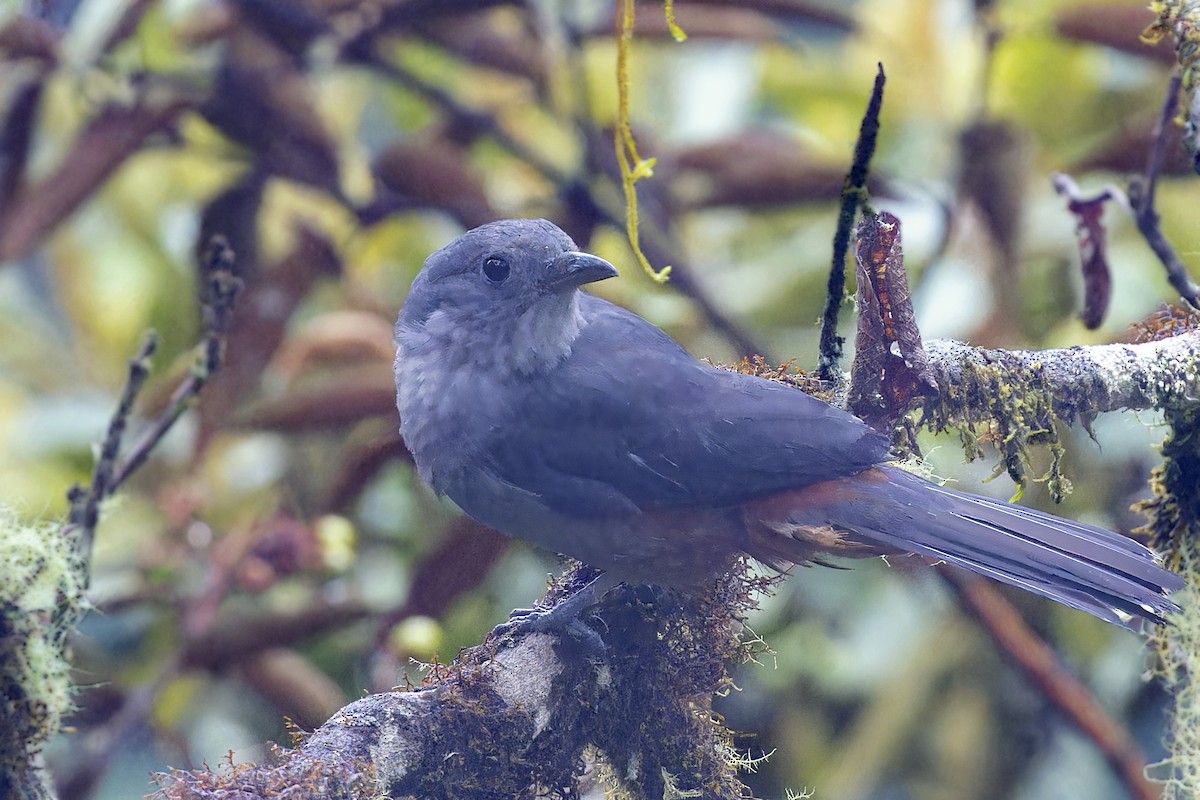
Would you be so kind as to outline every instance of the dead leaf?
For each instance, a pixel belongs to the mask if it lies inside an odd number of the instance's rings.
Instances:
[[[903,259],[899,221],[893,214],[865,215],[856,232],[857,296],[859,310],[855,358],[852,366],[848,405],[851,411],[879,430],[886,430],[911,409],[914,400],[936,394],[938,390],[915,320]]]

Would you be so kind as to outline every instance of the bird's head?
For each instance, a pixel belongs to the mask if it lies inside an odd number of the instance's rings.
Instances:
[[[438,347],[459,346],[473,350],[488,347],[499,349],[522,371],[555,361],[567,352],[581,325],[576,302],[577,291],[581,285],[617,276],[616,268],[602,258],[578,251],[570,237],[552,223],[541,219],[496,221],[471,230],[430,256],[415,280],[397,321],[397,341],[423,339]]]

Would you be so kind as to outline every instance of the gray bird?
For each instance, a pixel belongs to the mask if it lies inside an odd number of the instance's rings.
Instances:
[[[1130,628],[1138,617],[1158,622],[1177,607],[1165,596],[1184,582],[1158,564],[1152,551],[1118,533],[936,485],[888,464],[890,442],[856,417],[789,386],[703,364],[651,323],[579,288],[618,274],[608,261],[579,251],[567,234],[546,220],[509,220],[476,227],[429,257],[414,283],[397,320],[395,373],[402,434],[423,479],[483,524],[590,564],[625,582],[690,588],[709,583],[740,553],[778,568],[838,556],[914,553],[1009,583]]]

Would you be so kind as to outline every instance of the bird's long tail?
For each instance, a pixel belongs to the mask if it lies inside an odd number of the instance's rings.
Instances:
[[[798,492],[787,519],[796,529],[849,531],[845,545],[866,544],[931,557],[1019,587],[1131,629],[1139,617],[1162,623],[1165,615],[1179,609],[1166,595],[1184,585],[1182,578],[1160,566],[1151,550],[1117,533],[985,497],[946,489],[895,467],[878,467],[851,477],[812,486]]]

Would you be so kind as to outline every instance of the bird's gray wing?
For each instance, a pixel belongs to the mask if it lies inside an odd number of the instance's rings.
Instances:
[[[889,442],[855,417],[788,386],[723,370],[699,362],[655,326],[618,307],[583,292],[580,307],[587,322],[567,359],[554,369],[522,384],[514,415],[491,451],[489,468],[498,479],[539,496],[548,506],[565,513],[600,516],[685,506],[719,507],[863,470],[886,458]]]

